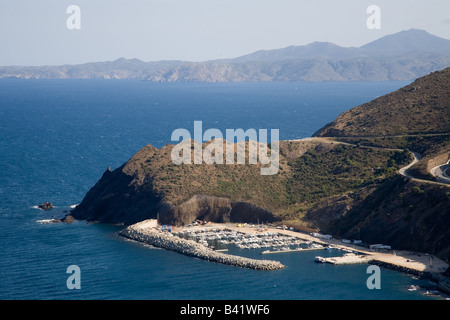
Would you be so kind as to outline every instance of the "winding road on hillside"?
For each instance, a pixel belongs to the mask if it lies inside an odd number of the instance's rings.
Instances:
[[[448,184],[450,184],[450,175],[449,177],[450,171],[450,159],[446,164],[435,167],[434,168],[430,170],[430,173],[439,181]]]
[[[402,175],[412,180],[420,182],[441,185],[445,186],[450,187],[450,178],[449,174],[450,168],[450,160],[445,164],[437,166],[430,170],[430,174],[435,177],[437,181],[422,179],[414,176],[408,173],[408,169],[420,161],[421,157],[419,153],[413,151],[409,151],[413,157],[413,160],[407,166],[400,168],[398,172]],[[356,147],[367,148],[390,151],[397,151],[401,152],[405,149],[397,149],[377,147],[353,144],[351,143],[338,141],[333,139],[329,137],[312,137],[290,141],[317,141],[325,143],[340,144],[352,146]],[[404,136],[398,136],[401,137],[406,137]]]
[[[438,166],[430,170],[430,174],[435,177],[437,181],[422,179],[410,175],[407,170],[419,161],[420,161],[421,157],[417,152],[410,151],[414,158],[411,163],[404,167],[399,169],[399,173],[404,176],[415,181],[435,184],[442,185],[450,187],[450,177],[446,176],[445,171],[450,166],[448,163],[443,165]],[[444,170],[443,167],[447,167]]]

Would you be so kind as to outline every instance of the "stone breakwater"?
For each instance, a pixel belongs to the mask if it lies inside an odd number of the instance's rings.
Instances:
[[[416,276],[423,278],[431,278],[431,274],[428,272],[415,270],[411,268],[409,268],[391,263],[382,261],[375,259],[371,259],[367,262],[370,264],[376,265],[384,268]]]
[[[192,240],[186,240],[170,234],[153,229],[148,230],[130,226],[118,233],[122,236],[137,241],[152,245],[153,246],[170,250],[186,255],[202,259],[213,262],[245,268],[257,270],[276,270],[284,268],[284,265],[278,261],[253,259],[226,254],[212,250]]]

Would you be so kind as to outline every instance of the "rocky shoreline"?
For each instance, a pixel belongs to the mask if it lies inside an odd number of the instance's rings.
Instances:
[[[431,278],[431,274],[429,272],[425,272],[416,270],[402,266],[374,259],[371,259],[367,262],[370,264],[379,266],[383,268],[392,270],[394,271],[403,273],[415,276],[422,278]]]
[[[185,255],[194,257],[213,262],[245,268],[256,270],[276,270],[283,269],[285,266],[278,261],[253,259],[226,254],[212,250],[192,240],[188,240],[177,237],[171,234],[154,229],[145,229],[137,228],[132,225],[119,232],[120,235],[126,238],[152,245],[153,246],[177,252]]]

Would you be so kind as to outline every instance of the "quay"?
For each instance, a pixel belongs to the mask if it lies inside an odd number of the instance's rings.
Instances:
[[[369,256],[365,255],[357,255],[353,253],[347,253],[340,257],[328,257],[326,258],[318,256],[315,259],[316,262],[333,264],[334,265],[359,264],[357,263],[368,263],[372,260]]]
[[[313,251],[320,250],[324,250],[327,248],[325,247],[314,247],[312,248],[303,248],[293,249],[271,250],[267,250],[260,253],[263,254],[274,254],[283,253],[300,252]]]
[[[356,255],[367,256],[367,263],[376,264],[383,267],[402,272],[421,276],[427,274],[434,278],[449,268],[447,263],[435,256],[425,253],[413,252],[405,250],[388,250],[378,251],[352,244],[344,243],[340,240],[334,239],[323,239],[307,234],[295,231],[285,230],[277,230],[277,232],[287,235],[297,237],[306,241],[321,245],[325,247],[330,247],[350,253],[356,253]],[[336,261],[342,264],[346,259],[341,259]],[[355,260],[359,263],[360,257]],[[351,259],[347,257],[347,260],[351,261]],[[253,228],[247,228],[248,231]]]

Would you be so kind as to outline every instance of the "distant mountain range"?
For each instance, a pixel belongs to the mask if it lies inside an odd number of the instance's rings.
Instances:
[[[316,42],[302,46],[291,46],[283,49],[263,50],[232,59],[213,60],[204,62],[170,61],[145,62],[138,59],[120,59],[110,62],[95,62],[77,65],[47,66],[8,66],[0,67],[0,78],[22,78],[29,79],[62,78],[103,79],[135,79],[159,82],[231,82],[254,81],[366,81],[411,80],[450,66],[450,41],[430,34],[422,30],[412,29],[383,37],[360,47],[343,47],[327,42]]]

